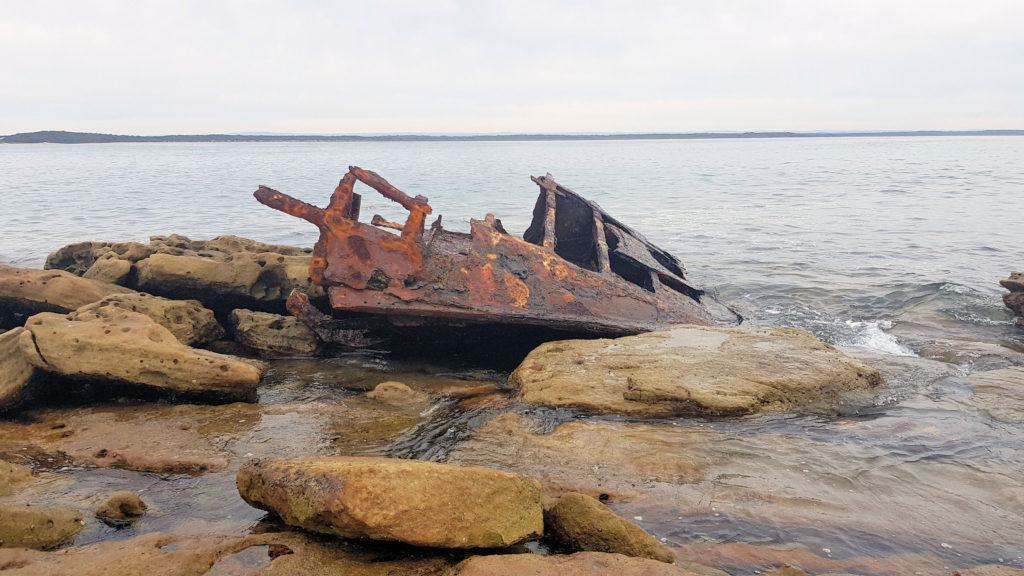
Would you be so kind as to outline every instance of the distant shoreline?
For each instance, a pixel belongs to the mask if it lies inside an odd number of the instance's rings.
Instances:
[[[579,134],[517,134],[431,135],[402,134],[388,135],[336,135],[222,134],[145,136],[55,131],[43,131],[0,136],[0,144],[26,144],[49,143],[69,144],[92,143],[169,142],[386,142],[513,141],[538,141],[639,140],[743,139],[799,138],[960,136],[1024,136],[1024,130],[973,130],[969,131],[882,131],[860,132],[756,132],[650,133]]]

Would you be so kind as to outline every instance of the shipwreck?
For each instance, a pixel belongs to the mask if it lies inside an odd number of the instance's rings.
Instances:
[[[540,188],[531,223],[521,239],[508,233],[494,214],[470,222],[470,233],[445,230],[439,215],[428,228],[425,221],[434,211],[424,196],[409,196],[374,172],[351,166],[333,193],[326,208],[320,208],[263,185],[253,194],[260,203],[313,223],[321,233],[313,249],[310,278],[325,288],[334,314],[328,316],[316,308],[303,293],[293,292],[288,301],[288,310],[311,326],[322,339],[358,347],[372,341],[364,337],[373,320],[400,327],[489,325],[541,327],[564,334],[588,337],[606,337],[633,334],[681,323],[702,325],[735,324],[742,320],[689,281],[680,261],[613,217],[598,206],[555,182],[551,175],[531,178]],[[352,190],[357,181],[365,184],[410,212],[404,223],[391,222],[375,214],[369,223],[360,222],[361,195]]]

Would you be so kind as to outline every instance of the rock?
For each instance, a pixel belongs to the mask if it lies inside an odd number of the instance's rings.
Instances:
[[[651,417],[686,415],[734,415],[794,408],[831,407],[839,393],[872,388],[882,383],[878,371],[820,341],[808,332],[793,328],[732,329],[681,326],[665,330],[610,340],[572,340],[545,343],[530,353],[509,378],[523,402],[541,406],[569,407],[588,412]]]
[[[24,317],[40,312],[68,312],[101,299],[111,294],[128,293],[132,291],[115,285],[82,278],[66,272],[53,270],[36,270],[12,267],[0,264],[0,327],[11,327],[22,324]]]
[[[71,244],[63,247],[49,255],[44,265],[44,269],[51,269],[64,270],[81,277],[102,258],[115,258],[129,262],[129,268],[132,263],[149,256],[152,252],[151,248],[137,242],[126,242],[120,243],[87,241]]]
[[[278,357],[315,356],[319,347],[319,341],[314,333],[304,324],[294,317],[241,309],[236,309],[231,312],[229,319],[237,342],[264,357]]]
[[[0,411],[8,408],[19,401],[22,391],[32,378],[36,368],[44,364],[36,348],[31,333],[27,330],[21,327],[0,334]]]
[[[1024,273],[1020,272],[1013,272],[1008,279],[1000,280],[1000,285],[1014,293],[1024,292]]]
[[[0,569],[11,576],[107,576],[112,575],[179,576],[251,576],[311,576],[329,574],[343,574],[347,576],[376,576],[393,575],[422,576],[449,576],[452,562],[441,556],[396,559],[387,552],[363,551],[355,547],[318,542],[298,533],[277,533],[248,535],[243,537],[212,534],[186,535],[153,532],[123,540],[111,540],[63,549],[57,554],[19,548],[0,547]]]
[[[154,237],[150,243],[155,254],[136,263],[137,285],[140,290],[172,298],[186,297],[199,299],[206,305],[227,314],[228,310],[241,307],[283,312],[285,302],[292,289],[300,289],[313,298],[324,296],[323,288],[313,284],[308,274],[312,250],[290,247],[269,245],[238,237],[224,236],[208,241],[191,241],[183,237],[172,236],[167,238]]]
[[[545,536],[570,551],[589,551],[622,554],[627,556],[648,558],[672,564],[676,560],[671,551],[663,544],[639,527],[618,516],[599,501],[585,494],[569,493],[561,497],[544,511]]]
[[[119,491],[113,493],[105,503],[96,511],[95,516],[109,525],[116,527],[122,527],[127,526],[140,517],[148,510],[148,506],[141,499],[137,493],[129,491]]]
[[[972,394],[969,400],[970,404],[986,412],[994,419],[1009,423],[1020,424],[1024,423],[1024,366],[1017,366],[997,370],[975,373],[970,376],[970,381],[972,385]]]
[[[812,576],[801,569],[786,565],[774,569],[764,573],[764,576]]]
[[[388,381],[380,384],[371,391],[364,395],[371,400],[394,406],[422,405],[428,401],[427,395],[413,390],[403,383],[394,381]]]
[[[528,574],[532,576],[583,576],[597,574],[624,576],[694,576],[694,573],[675,566],[649,559],[597,552],[580,552],[572,555],[556,555],[514,554],[479,556],[470,557],[455,567],[453,576],[503,576],[511,574]]]
[[[108,306],[101,316],[91,313],[65,315],[50,313],[37,314],[28,320],[25,327],[31,332],[43,362],[42,369],[72,377],[145,385],[179,393],[234,398],[252,398],[262,371],[251,364],[232,357],[187,347],[179,342],[170,331],[143,314]]]
[[[132,262],[119,258],[114,252],[108,252],[101,257],[82,275],[84,278],[107,282],[112,284],[123,285],[127,284],[132,270]]]
[[[0,460],[0,496],[7,496],[13,494],[32,482],[32,470],[27,467]]]
[[[110,295],[97,302],[85,306],[75,311],[71,317],[76,320],[101,319],[108,317],[110,309],[118,308],[144,314],[168,330],[183,344],[190,346],[204,346],[223,337],[225,333],[223,328],[219,325],[212,310],[205,308],[198,300],[172,300],[144,293],[135,293]]]
[[[22,547],[43,550],[53,549],[69,543],[81,529],[84,524],[82,516],[78,511],[68,508],[19,505],[0,505],[0,539],[5,547]]]
[[[539,482],[531,478],[485,468],[472,468],[421,461],[368,457],[325,457],[291,459],[253,460],[245,464],[238,473],[237,484],[240,495],[250,505],[276,513],[288,524],[308,530],[350,538],[399,541],[418,546],[450,548],[506,547],[540,535],[543,529]]]
[[[1013,292],[1002,295],[1002,297],[1005,305],[1018,316],[1024,315],[1024,292]]]
[[[967,570],[961,570],[957,572],[962,576],[1024,576],[1024,569],[1004,565],[990,564],[988,565],[980,565]]]

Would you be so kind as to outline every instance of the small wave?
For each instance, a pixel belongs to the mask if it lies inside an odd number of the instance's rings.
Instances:
[[[884,329],[891,328],[891,322],[885,321],[872,322],[847,320],[845,324],[855,332],[843,340],[849,339],[840,345],[851,346],[875,350],[886,354],[898,356],[917,356],[914,352],[900,343],[896,337],[885,332]]]

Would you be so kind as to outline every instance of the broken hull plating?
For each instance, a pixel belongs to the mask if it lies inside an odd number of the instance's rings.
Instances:
[[[424,231],[424,218],[432,211],[425,197],[410,198],[374,173],[351,166],[324,210],[263,186],[254,195],[263,204],[313,222],[320,230],[310,270],[312,280],[325,287],[335,313],[382,316],[396,326],[485,324],[535,326],[588,336],[614,336],[643,332],[679,323],[709,325],[722,322],[701,302],[703,292],[689,285],[677,260],[607,215],[600,208],[556,184],[549,176],[534,179],[541,187],[533,223],[525,236],[534,243],[508,234],[491,214],[483,220],[471,220],[470,234],[443,230],[439,219]],[[358,179],[411,211],[405,224],[394,224],[374,215],[374,226],[358,222],[361,197],[351,190]],[[299,317],[310,316],[308,301],[291,299],[289,309]],[[398,229],[398,235],[380,227]]]

